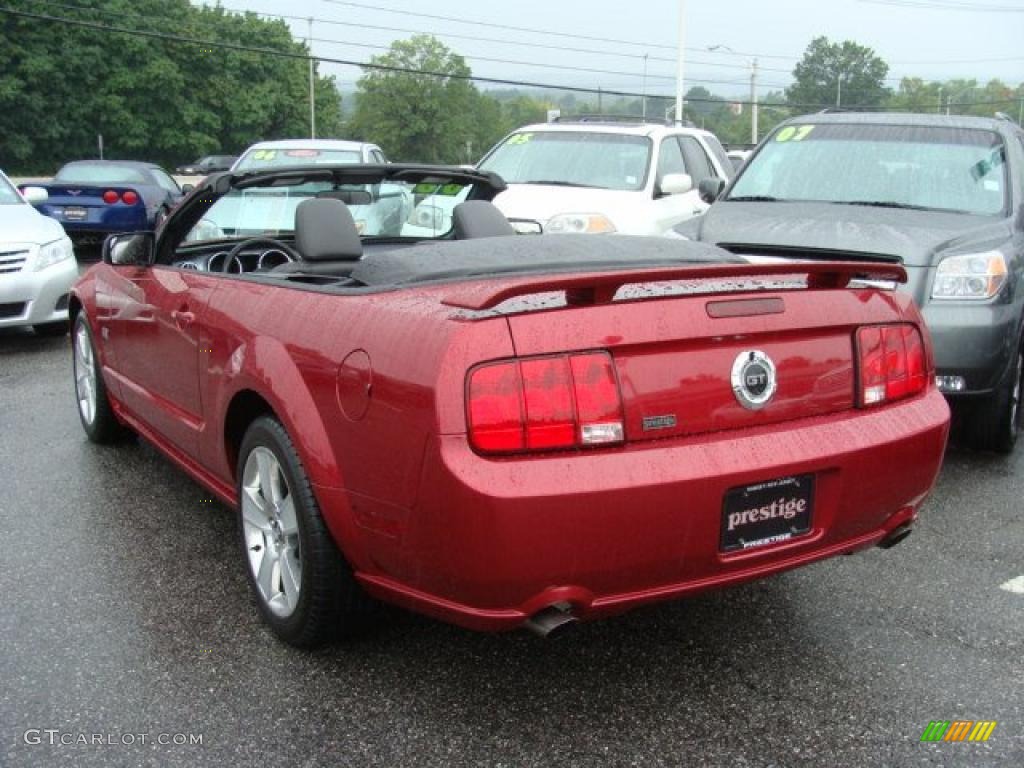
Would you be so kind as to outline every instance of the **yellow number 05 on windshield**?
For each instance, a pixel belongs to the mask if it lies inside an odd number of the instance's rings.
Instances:
[[[777,142],[800,141],[807,137],[814,129],[814,125],[803,125],[799,126],[789,126],[783,129],[776,135],[775,140]]]

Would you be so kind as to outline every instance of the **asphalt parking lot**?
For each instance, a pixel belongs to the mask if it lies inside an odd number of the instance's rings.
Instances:
[[[482,636],[394,610],[383,610],[377,629],[355,641],[309,655],[277,643],[257,619],[236,547],[232,514],[142,442],[102,449],[85,442],[73,401],[67,340],[42,340],[27,332],[0,332],[0,465],[3,477],[0,639],[0,764],[7,766],[231,765],[342,766],[845,766],[1024,765],[1024,595],[1000,587],[1024,572],[1024,449],[1009,459],[951,448],[938,486],[915,534],[897,548],[833,560],[736,589],[642,610],[547,642],[524,633]],[[987,743],[920,743],[930,720],[998,720]],[[79,744],[79,735],[102,735],[102,744]],[[173,744],[179,735],[202,744]]]

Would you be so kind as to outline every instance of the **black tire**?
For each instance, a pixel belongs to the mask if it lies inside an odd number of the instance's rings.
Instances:
[[[973,443],[977,448],[1008,454],[1014,450],[1021,430],[1024,411],[1021,407],[1022,391],[1024,387],[1024,347],[1020,347],[1007,375],[1007,380],[995,393],[976,405],[972,420]]]
[[[253,421],[246,432],[240,447],[237,474],[238,503],[237,508],[238,534],[249,585],[263,619],[281,640],[299,648],[314,648],[343,635],[350,634],[364,626],[371,602],[356,582],[350,568],[336,545],[323,520],[309,480],[291,440],[283,426],[274,417],[262,416]],[[280,502],[267,507],[281,509],[290,497],[298,532],[287,536],[283,513],[263,531],[256,530],[245,515],[262,514],[270,520],[276,513],[267,514],[252,500],[255,493],[267,505],[262,487],[247,489],[247,464],[266,457],[267,449],[273,456],[285,484]],[[288,559],[290,574],[297,563],[300,575],[297,599],[288,608],[282,563]],[[270,576],[272,599],[259,586],[257,573],[264,567],[277,568],[278,577]],[[286,540],[298,542],[297,551],[282,549]],[[268,557],[278,565],[264,566]]]
[[[67,322],[62,321],[60,322],[33,325],[33,330],[37,336],[51,338],[59,338],[67,335],[69,330]]]
[[[110,404],[108,395],[99,366],[97,352],[85,313],[81,311],[76,317],[73,327],[72,348],[73,379],[75,384],[76,404],[82,426],[89,440],[98,444],[110,444],[122,440],[132,433],[119,422]],[[88,371],[82,367],[88,365],[91,369],[91,385],[94,389],[95,405],[93,410],[83,406],[80,374],[88,376]],[[81,354],[78,344],[88,344],[90,355]]]

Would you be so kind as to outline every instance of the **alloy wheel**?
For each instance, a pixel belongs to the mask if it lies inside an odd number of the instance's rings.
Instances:
[[[249,565],[261,599],[275,615],[286,618],[294,612],[299,600],[302,580],[301,549],[296,511],[291,491],[277,456],[268,448],[259,445],[248,454],[243,471],[241,502],[243,530]]]
[[[91,342],[87,328],[83,322],[76,327],[74,343],[74,362],[76,394],[81,415],[86,424],[92,425],[96,416],[97,400],[96,371],[95,360]]]

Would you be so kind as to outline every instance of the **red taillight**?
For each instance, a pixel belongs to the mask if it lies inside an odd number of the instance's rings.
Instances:
[[[134,205],[138,202],[139,198],[138,194],[132,190],[126,190],[121,194],[121,199],[125,204],[130,205]]]
[[[119,196],[117,192],[113,190],[108,190],[103,193],[102,197],[103,201],[107,204],[114,204],[118,202]]]
[[[927,375],[924,345],[920,332],[915,326],[908,324],[862,327],[857,330],[857,344],[860,373],[860,385],[859,400],[861,406],[871,406],[904,398],[925,391],[927,383]]]
[[[529,358],[480,366],[470,373],[468,388],[468,415],[470,440],[478,451],[490,453],[508,453],[526,450],[536,451],[623,442],[624,435],[621,399],[611,357],[607,352]]]

